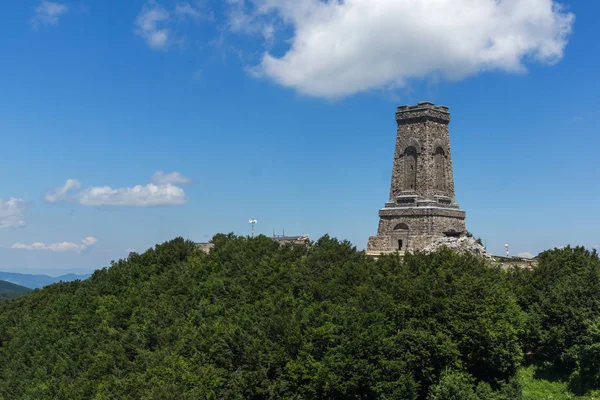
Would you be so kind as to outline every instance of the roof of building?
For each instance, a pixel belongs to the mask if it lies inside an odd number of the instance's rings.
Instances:
[[[273,239],[279,241],[298,241],[307,240],[309,239],[308,235],[304,235],[300,236],[274,236]]]

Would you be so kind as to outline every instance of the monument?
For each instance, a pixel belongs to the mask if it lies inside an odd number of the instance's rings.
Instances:
[[[422,102],[414,106],[399,106],[396,113],[397,133],[389,200],[379,212],[380,219],[377,236],[369,237],[367,252],[373,254],[410,251],[419,251],[435,240],[442,237],[458,237],[466,234],[465,213],[456,202],[448,125],[450,121],[449,109],[444,106],[437,106],[428,102]]]

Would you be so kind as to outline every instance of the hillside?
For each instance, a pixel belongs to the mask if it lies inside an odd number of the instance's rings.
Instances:
[[[14,284],[10,282],[0,280],[0,301],[13,298],[30,292],[31,290],[29,288]]]
[[[41,288],[48,285],[62,281],[64,282],[68,282],[76,280],[82,280],[86,279],[91,275],[85,275],[67,274],[56,277],[40,274],[26,274],[0,271],[0,280],[6,281],[32,289]]]
[[[570,389],[584,392],[598,385],[595,350],[600,340],[593,329],[600,316],[600,269],[597,255],[580,248],[556,250],[541,255],[537,270],[505,270],[490,267],[485,260],[466,254],[460,255],[444,249],[428,255],[386,256],[373,260],[347,243],[324,237],[308,247],[283,246],[264,236],[253,238],[217,235],[210,254],[201,253],[192,242],[176,239],[95,272],[88,280],[54,284],[8,303],[0,303],[0,398],[21,399],[290,399],[424,399],[509,400],[523,399],[518,371],[525,363],[540,373],[554,363],[554,375],[569,382]],[[558,313],[577,315],[576,320],[557,317]]]

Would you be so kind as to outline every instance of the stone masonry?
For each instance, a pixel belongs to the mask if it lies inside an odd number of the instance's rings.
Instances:
[[[372,254],[421,250],[436,240],[446,237],[459,237],[466,233],[465,212],[456,204],[448,124],[450,120],[449,108],[422,101],[415,106],[399,106],[395,116],[398,126],[389,200],[379,212],[380,221],[377,235],[369,238],[367,251]]]

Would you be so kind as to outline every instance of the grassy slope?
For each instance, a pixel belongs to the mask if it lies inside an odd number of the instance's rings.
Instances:
[[[519,372],[519,378],[523,386],[523,393],[526,399],[545,400],[600,400],[600,391],[595,391],[583,396],[577,396],[569,392],[567,384],[565,382],[551,381],[535,378],[535,367],[531,366],[532,367],[522,368]]]

